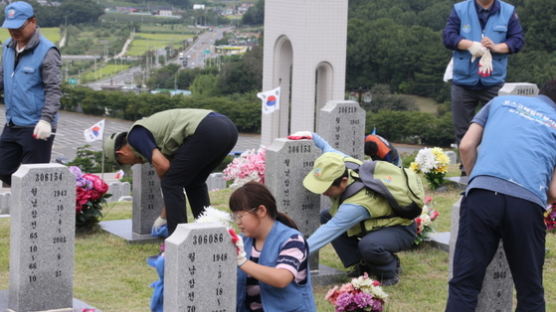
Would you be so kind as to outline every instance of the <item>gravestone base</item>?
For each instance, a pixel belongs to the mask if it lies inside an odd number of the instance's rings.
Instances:
[[[103,221],[99,223],[101,227],[104,231],[108,232],[125,240],[129,243],[145,243],[150,242],[161,241],[161,238],[154,237],[149,234],[140,234],[132,232],[132,219],[125,219],[123,220],[119,220]]]
[[[312,283],[315,285],[319,285],[324,286],[333,284],[342,283],[348,278],[346,272],[341,271],[327,266],[319,263],[319,270],[312,270],[311,273]]]
[[[430,240],[429,243],[438,248],[444,251],[449,252],[449,244],[451,233],[449,232],[434,232],[436,233],[431,233],[429,236]]]
[[[92,309],[96,312],[102,312],[102,311],[89,305],[86,303],[77,299],[73,298],[73,307],[68,309],[47,310],[47,311],[58,312],[58,311],[62,312],[80,312],[84,310],[85,309]],[[10,309],[8,309],[8,290],[0,290],[0,312],[17,312],[19,311],[14,311]]]

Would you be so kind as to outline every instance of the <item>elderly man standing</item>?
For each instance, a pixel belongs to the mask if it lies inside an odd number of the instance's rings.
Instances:
[[[443,43],[448,49],[453,50],[453,67],[451,93],[452,118],[454,123],[456,144],[459,144],[468,127],[477,107],[484,104],[497,95],[499,90],[505,82],[507,71],[508,55],[519,52],[524,45],[524,38],[523,31],[514,7],[506,2],[498,0],[465,0],[454,5],[443,32]]]
[[[0,69],[0,89],[4,94],[4,102],[6,106],[6,124],[0,138],[0,178],[5,184],[11,185],[11,176],[22,163],[46,163],[50,162],[53,139],[52,132],[55,132],[61,95],[60,81],[61,77],[61,57],[57,48],[39,33],[33,7],[24,1],[16,1],[5,7],[5,19],[2,27],[8,29],[11,38],[6,41],[3,47],[2,61]]]
[[[516,288],[518,312],[545,312],[545,305],[542,273],[545,255],[545,242],[546,228],[543,217],[545,207],[556,200],[556,79],[549,82],[542,88],[538,97],[513,96],[499,96],[490,101],[474,118],[460,145],[460,153],[465,168],[470,174],[470,180],[461,203],[458,238],[455,248],[453,267],[453,276],[449,283],[449,295],[446,312],[474,312],[485,272],[495,253],[501,239]]]

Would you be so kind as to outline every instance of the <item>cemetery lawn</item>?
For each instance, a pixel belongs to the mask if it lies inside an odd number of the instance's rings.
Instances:
[[[149,311],[149,305],[152,289],[147,286],[157,279],[155,269],[148,267],[144,259],[159,252],[159,243],[139,244],[129,244],[101,231],[90,234],[78,234],[76,240],[74,276],[74,296],[106,312],[115,311],[137,312],[142,311]],[[386,312],[408,312],[443,311],[447,295],[448,269],[448,253],[425,243],[415,249],[399,253],[401,259],[403,270],[399,284],[384,289],[389,294]],[[547,244],[548,252],[544,268],[544,282],[547,311],[556,311],[556,280],[552,280],[556,275],[556,235],[547,234]],[[452,188],[444,192],[426,192],[434,198],[433,207],[441,213],[434,225],[436,231],[450,231],[451,206],[458,199],[460,190]],[[0,289],[8,289],[9,239],[9,219],[0,218]],[[104,210],[105,220],[114,220],[131,217],[131,203],[109,203]],[[320,251],[320,263],[345,271],[329,244]],[[314,293],[318,311],[330,312],[335,311],[323,298],[330,286],[314,286]],[[213,206],[220,209],[227,209],[227,202],[232,190],[223,190],[210,193]]]

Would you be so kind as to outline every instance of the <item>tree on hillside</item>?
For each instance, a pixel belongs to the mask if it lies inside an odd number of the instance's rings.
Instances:
[[[67,23],[71,24],[88,23],[93,23],[97,22],[98,18],[104,13],[103,7],[98,4],[92,0],[66,0],[58,7],[59,13],[62,17],[67,18]]]
[[[220,94],[245,93],[251,91],[259,91],[262,87],[262,47],[258,46],[252,49],[239,58],[235,58],[224,64],[218,78],[218,89]]]
[[[244,25],[262,25],[264,22],[264,0],[258,0],[256,4],[252,7],[248,9],[246,13],[242,16],[242,21],[240,22]]]

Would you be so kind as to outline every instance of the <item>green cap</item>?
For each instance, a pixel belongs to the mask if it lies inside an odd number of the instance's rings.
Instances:
[[[103,148],[104,154],[106,158],[108,161],[117,163],[115,154],[117,141],[119,140],[122,135],[127,135],[127,132],[118,132],[116,133],[112,133],[108,138],[104,140]]]
[[[303,184],[306,189],[317,194],[322,194],[330,187],[335,180],[343,175],[346,169],[343,156],[337,153],[332,152],[328,152],[323,154],[315,160],[314,167],[303,180]]]

